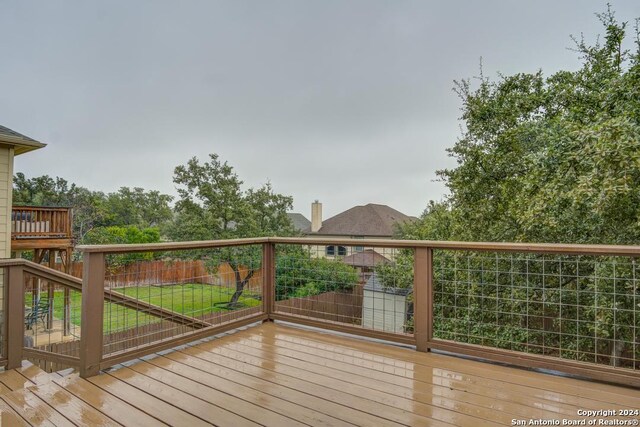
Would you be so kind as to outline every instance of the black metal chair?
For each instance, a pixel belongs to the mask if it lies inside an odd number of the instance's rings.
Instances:
[[[25,318],[25,326],[27,330],[31,329],[37,322],[38,320],[42,321],[43,327],[46,327],[46,321],[48,321],[50,307],[51,307],[49,299],[40,299],[35,303],[33,307],[26,309]]]

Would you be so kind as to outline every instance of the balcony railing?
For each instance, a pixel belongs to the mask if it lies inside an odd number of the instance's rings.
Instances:
[[[19,366],[23,358],[79,368],[81,376],[90,376],[116,364],[260,321],[284,321],[415,346],[417,351],[443,351],[531,368],[542,368],[609,382],[640,387],[640,246],[621,246],[487,243],[295,238],[262,238],[218,241],[80,247],[84,254],[82,280],[21,260],[2,260],[5,299],[3,357],[8,368]],[[70,295],[64,305],[74,326],[71,342],[56,342],[55,333],[37,320],[27,331],[24,315],[35,307],[33,281],[45,281],[61,291],[67,289]],[[344,256],[326,259],[326,246],[344,246]],[[54,303],[53,316],[61,316]]]
[[[72,239],[72,217],[71,208],[56,207],[13,206],[11,216],[11,227],[12,239]]]

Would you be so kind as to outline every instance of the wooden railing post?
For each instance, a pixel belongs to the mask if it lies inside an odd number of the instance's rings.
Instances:
[[[5,316],[6,320],[7,346],[7,358],[8,360],[7,369],[13,369],[21,367],[23,356],[24,334],[24,317],[25,313],[24,300],[24,274],[22,264],[5,268],[5,284],[8,288],[6,294],[7,295]]]
[[[274,311],[275,299],[275,245],[272,243],[263,243],[262,264],[262,270],[263,292],[262,298],[263,304],[263,311],[268,317],[266,321],[272,321],[272,315]]]
[[[416,349],[419,351],[429,351],[433,333],[432,329],[433,321],[433,252],[432,248],[422,247],[415,248],[414,263],[414,306],[413,310],[414,314],[414,335],[416,342]]]
[[[105,258],[103,253],[97,252],[85,252],[83,258],[83,274],[81,320],[80,359],[80,377],[90,377],[99,373],[103,347],[103,322],[104,300]]]

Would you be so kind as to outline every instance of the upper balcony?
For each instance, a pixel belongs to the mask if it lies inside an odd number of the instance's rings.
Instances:
[[[20,206],[13,206],[11,216],[11,251],[18,251],[36,249],[50,249],[55,248],[64,249],[72,246],[72,208],[60,207]]]
[[[557,420],[548,425],[636,425],[640,403],[640,246],[524,244],[270,237],[238,240],[79,247],[84,253],[81,279],[23,260],[2,260],[5,305],[1,360],[9,371],[0,375],[0,417],[10,425],[53,423],[84,425],[406,425],[467,426],[530,425],[529,420]],[[322,259],[325,245],[357,246],[381,254],[388,262],[377,263]],[[72,340],[62,343],[49,326],[49,318],[68,319]],[[51,286],[45,312],[38,309],[45,298],[40,292],[41,281]],[[70,367],[80,373],[45,374]],[[604,410],[617,410],[615,417],[603,415]]]

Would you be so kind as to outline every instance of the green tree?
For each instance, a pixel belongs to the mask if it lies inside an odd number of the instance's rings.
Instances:
[[[156,226],[161,227],[173,218],[173,214],[169,204],[173,198],[157,191],[147,191],[138,187],[131,189],[127,187],[120,188],[117,192],[105,194],[99,191],[93,191],[69,182],[63,178],[58,177],[54,179],[47,175],[27,179],[23,173],[17,172],[13,180],[13,205],[68,207],[73,208],[73,231],[74,239],[79,243],[86,243],[85,238],[87,234],[96,227],[117,226],[135,226],[143,229]]]
[[[209,162],[202,163],[195,157],[189,160],[186,165],[177,166],[174,171],[174,182],[178,185],[177,189],[179,197],[176,207],[178,216],[185,214],[192,218],[197,218],[202,221],[203,230],[207,230],[207,238],[214,239],[237,237],[245,221],[249,219],[249,208],[241,188],[242,182],[227,162],[222,163],[216,154],[211,154]],[[191,240],[191,235],[173,235],[175,240]]]
[[[158,226],[162,226],[172,219],[173,215],[170,203],[174,197],[155,191],[146,191],[142,188],[136,187],[132,189],[128,187],[121,187],[117,192],[108,194],[105,203],[105,207],[109,214],[108,221],[110,225],[133,225],[144,228]]]
[[[104,245],[107,244],[136,244],[155,243],[160,242],[160,233],[157,227],[140,228],[136,226],[128,225],[130,226],[116,226],[98,227],[93,229],[86,234],[84,242],[86,244]],[[133,254],[117,255],[110,256],[109,265],[114,266],[126,264],[142,260],[151,260],[155,257],[153,253],[131,253]]]
[[[243,184],[231,165],[220,160],[217,154],[210,154],[208,162],[201,162],[195,157],[189,160],[186,165],[176,166],[174,173],[174,181],[178,186],[179,199],[176,205],[176,215],[167,234],[174,240],[197,240],[220,239],[266,236],[273,235],[291,235],[294,231],[291,223],[285,213],[292,208],[292,198],[274,192],[271,184],[267,183],[259,189],[241,189]],[[247,248],[232,248],[223,250],[222,256],[234,270],[236,289],[229,303],[229,307],[235,307],[246,285],[256,272],[255,268],[246,266],[259,266],[261,251],[255,245]]]
[[[38,206],[43,206],[66,207],[71,205],[79,189],[74,183],[70,184],[64,179],[59,177],[53,178],[47,175],[27,179],[23,173],[19,172],[13,177],[13,202],[15,205]]]
[[[636,244],[640,241],[640,40],[636,26],[634,46],[626,44],[627,23],[618,22],[610,8],[605,13],[597,15],[604,27],[604,40],[591,45],[582,39],[573,39],[583,64],[576,71],[560,71],[546,77],[542,71],[503,76],[493,80],[481,74],[476,84],[469,80],[456,81],[455,89],[462,102],[463,134],[449,151],[458,166],[438,172],[451,193],[445,202],[430,205],[418,223],[404,228],[401,232],[405,238],[487,241]],[[638,337],[627,314],[634,311],[634,300],[640,291],[632,286],[636,265],[630,260],[600,257],[596,259],[572,258],[556,256],[510,256],[438,251],[436,257],[439,266],[435,273],[440,314],[448,323],[437,326],[448,337],[483,336],[491,345],[509,346],[523,337],[519,316],[501,316],[526,310],[530,319],[547,319],[538,332],[527,335],[530,342],[566,350],[571,358],[593,358],[592,353],[611,354],[610,362],[615,365],[625,350],[624,342],[636,342]],[[524,278],[545,278],[541,287],[524,282]],[[519,306],[518,301],[528,301],[528,307]],[[579,347],[592,349],[580,354]],[[510,271],[514,274],[500,274],[495,271]]]
[[[17,172],[13,179],[13,205],[39,206],[73,207],[73,231],[74,239],[78,242],[82,242],[86,234],[95,227],[105,225],[109,216],[105,204],[105,195],[100,192],[94,192],[59,177],[52,178],[47,175],[27,179],[23,173]]]
[[[542,72],[501,77],[495,82],[481,75],[478,87],[474,89],[469,80],[457,82],[456,89],[463,103],[464,134],[448,152],[459,162],[456,168],[443,170],[438,173],[450,190],[449,206],[455,219],[449,238],[464,240],[492,240],[597,243],[634,243],[640,238],[640,91],[640,57],[637,30],[634,51],[624,49],[626,24],[617,22],[612,11],[598,15],[605,29],[604,42],[590,46],[583,40],[576,40],[576,49],[582,57],[583,65],[578,71],[561,71],[545,78]]]
[[[292,297],[303,297],[315,295],[325,292],[340,291],[350,291],[358,283],[359,275],[355,269],[339,260],[311,257],[309,251],[299,246],[285,245],[279,247],[276,259],[276,299],[280,300]]]

